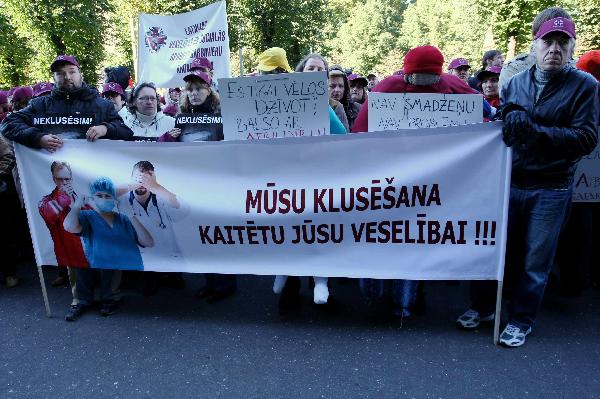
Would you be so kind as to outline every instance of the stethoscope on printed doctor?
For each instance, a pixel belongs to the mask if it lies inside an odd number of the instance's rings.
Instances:
[[[152,205],[156,208],[160,221],[161,222],[157,225],[162,229],[166,229],[166,225],[164,224],[162,215],[159,207],[157,201],[156,195],[154,193],[150,193],[150,198]],[[134,215],[139,217],[143,217],[144,216],[142,212],[136,210],[136,206],[134,204],[135,198],[133,192],[130,192],[129,198],[129,202],[133,210]]]

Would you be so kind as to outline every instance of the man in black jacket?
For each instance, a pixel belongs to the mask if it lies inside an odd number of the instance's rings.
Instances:
[[[110,102],[99,97],[97,90],[83,82],[83,76],[78,63],[74,57],[66,55],[59,55],[53,62],[50,67],[55,82],[55,86],[50,95],[37,98],[32,100],[28,107],[20,111],[9,114],[0,126],[0,132],[6,137],[21,144],[35,148],[42,148],[52,152],[57,150],[62,146],[64,138],[85,138],[92,141],[102,138],[127,140],[134,136],[130,129],[126,127]]]
[[[574,174],[579,158],[592,152],[597,143],[600,109],[597,83],[592,76],[582,72],[569,65],[575,46],[575,26],[569,14],[556,6],[542,11],[533,22],[534,50],[537,64],[509,79],[502,89],[501,114],[504,121],[503,136],[506,145],[513,148],[512,178],[509,207],[506,280],[511,289],[509,307],[509,321],[500,337],[500,344],[511,347],[521,346],[530,332],[541,304],[548,277],[552,267],[559,235],[570,209]],[[471,308],[457,320],[460,327],[476,328],[480,321],[494,319],[494,290],[487,282],[472,284],[471,297]]]
[[[85,139],[92,141],[100,139],[130,140],[134,134],[123,122],[112,103],[100,97],[97,90],[83,82],[83,75],[76,59],[68,55],[59,55],[53,62],[50,67],[56,85],[49,96],[34,98],[26,108],[8,115],[0,126],[0,133],[18,143],[34,148],[41,148],[53,153],[63,146],[63,139]],[[75,299],[66,317],[67,321],[74,321],[83,313],[90,298],[84,298],[82,293],[93,292],[93,277],[101,271],[96,269],[81,268],[74,269],[77,282],[74,291]],[[110,287],[111,271],[106,269],[100,276],[100,287]],[[112,302],[106,300],[101,309],[101,315],[106,316],[112,313],[114,306]]]

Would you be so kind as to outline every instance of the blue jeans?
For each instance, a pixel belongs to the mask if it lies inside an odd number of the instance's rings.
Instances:
[[[391,288],[391,296],[394,305],[403,308],[410,308],[414,306],[416,302],[418,291],[421,281],[396,279],[391,280],[368,279],[364,278],[359,280],[359,286],[364,295],[370,298],[382,298],[385,293],[385,282],[390,280]]]
[[[111,285],[112,277],[114,270],[105,269],[83,268],[76,268],[76,277],[75,296],[80,304],[87,306],[91,305],[94,299],[94,288],[97,287],[99,292],[99,297],[102,303],[112,302],[113,298],[113,294]]]
[[[549,275],[552,268],[560,233],[570,209],[572,189],[523,189],[512,187],[510,193],[505,274],[504,279],[507,290],[509,322],[525,330],[533,325],[541,304]],[[471,307],[484,315],[489,315],[495,311],[496,281],[478,281],[471,284]]]

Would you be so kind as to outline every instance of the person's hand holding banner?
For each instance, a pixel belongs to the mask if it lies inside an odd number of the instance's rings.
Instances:
[[[181,134],[181,129],[179,128],[174,128],[166,132],[173,138],[178,138]]]
[[[41,148],[45,149],[50,152],[52,153],[56,151],[60,148],[62,147],[63,142],[58,136],[51,134],[46,134],[40,138],[40,144]]]
[[[503,133],[503,139],[506,145],[510,147],[516,143],[522,141],[527,135],[531,133],[531,120],[526,111],[520,110],[514,110],[507,114],[504,120]]]
[[[86,137],[88,141],[94,141],[106,135],[107,133],[107,127],[104,125],[96,125],[98,126],[94,126],[90,127],[86,133]]]

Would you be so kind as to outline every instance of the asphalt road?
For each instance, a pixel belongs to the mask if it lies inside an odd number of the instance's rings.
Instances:
[[[427,312],[401,323],[388,317],[384,303],[366,303],[353,280],[333,282],[331,290],[336,306],[324,311],[311,304],[312,295],[303,279],[303,306],[295,313],[285,316],[278,315],[277,298],[271,291],[272,277],[240,276],[238,294],[219,303],[210,305],[193,297],[193,292],[203,284],[201,275],[186,275],[187,289],[180,291],[162,287],[153,297],[143,297],[135,281],[129,280],[123,304],[113,316],[102,319],[96,309],[72,324],[63,320],[71,299],[69,289],[48,287],[54,318],[46,317],[36,270],[30,263],[19,268],[22,285],[11,290],[0,285],[0,398],[310,398],[522,398],[600,398],[600,291],[589,289],[579,298],[567,299],[549,294],[536,327],[524,347],[515,350],[493,346],[491,324],[471,333],[455,329],[454,320],[467,304],[467,285],[450,286],[441,281],[426,284]],[[55,276],[55,270],[46,270],[47,281]]]

